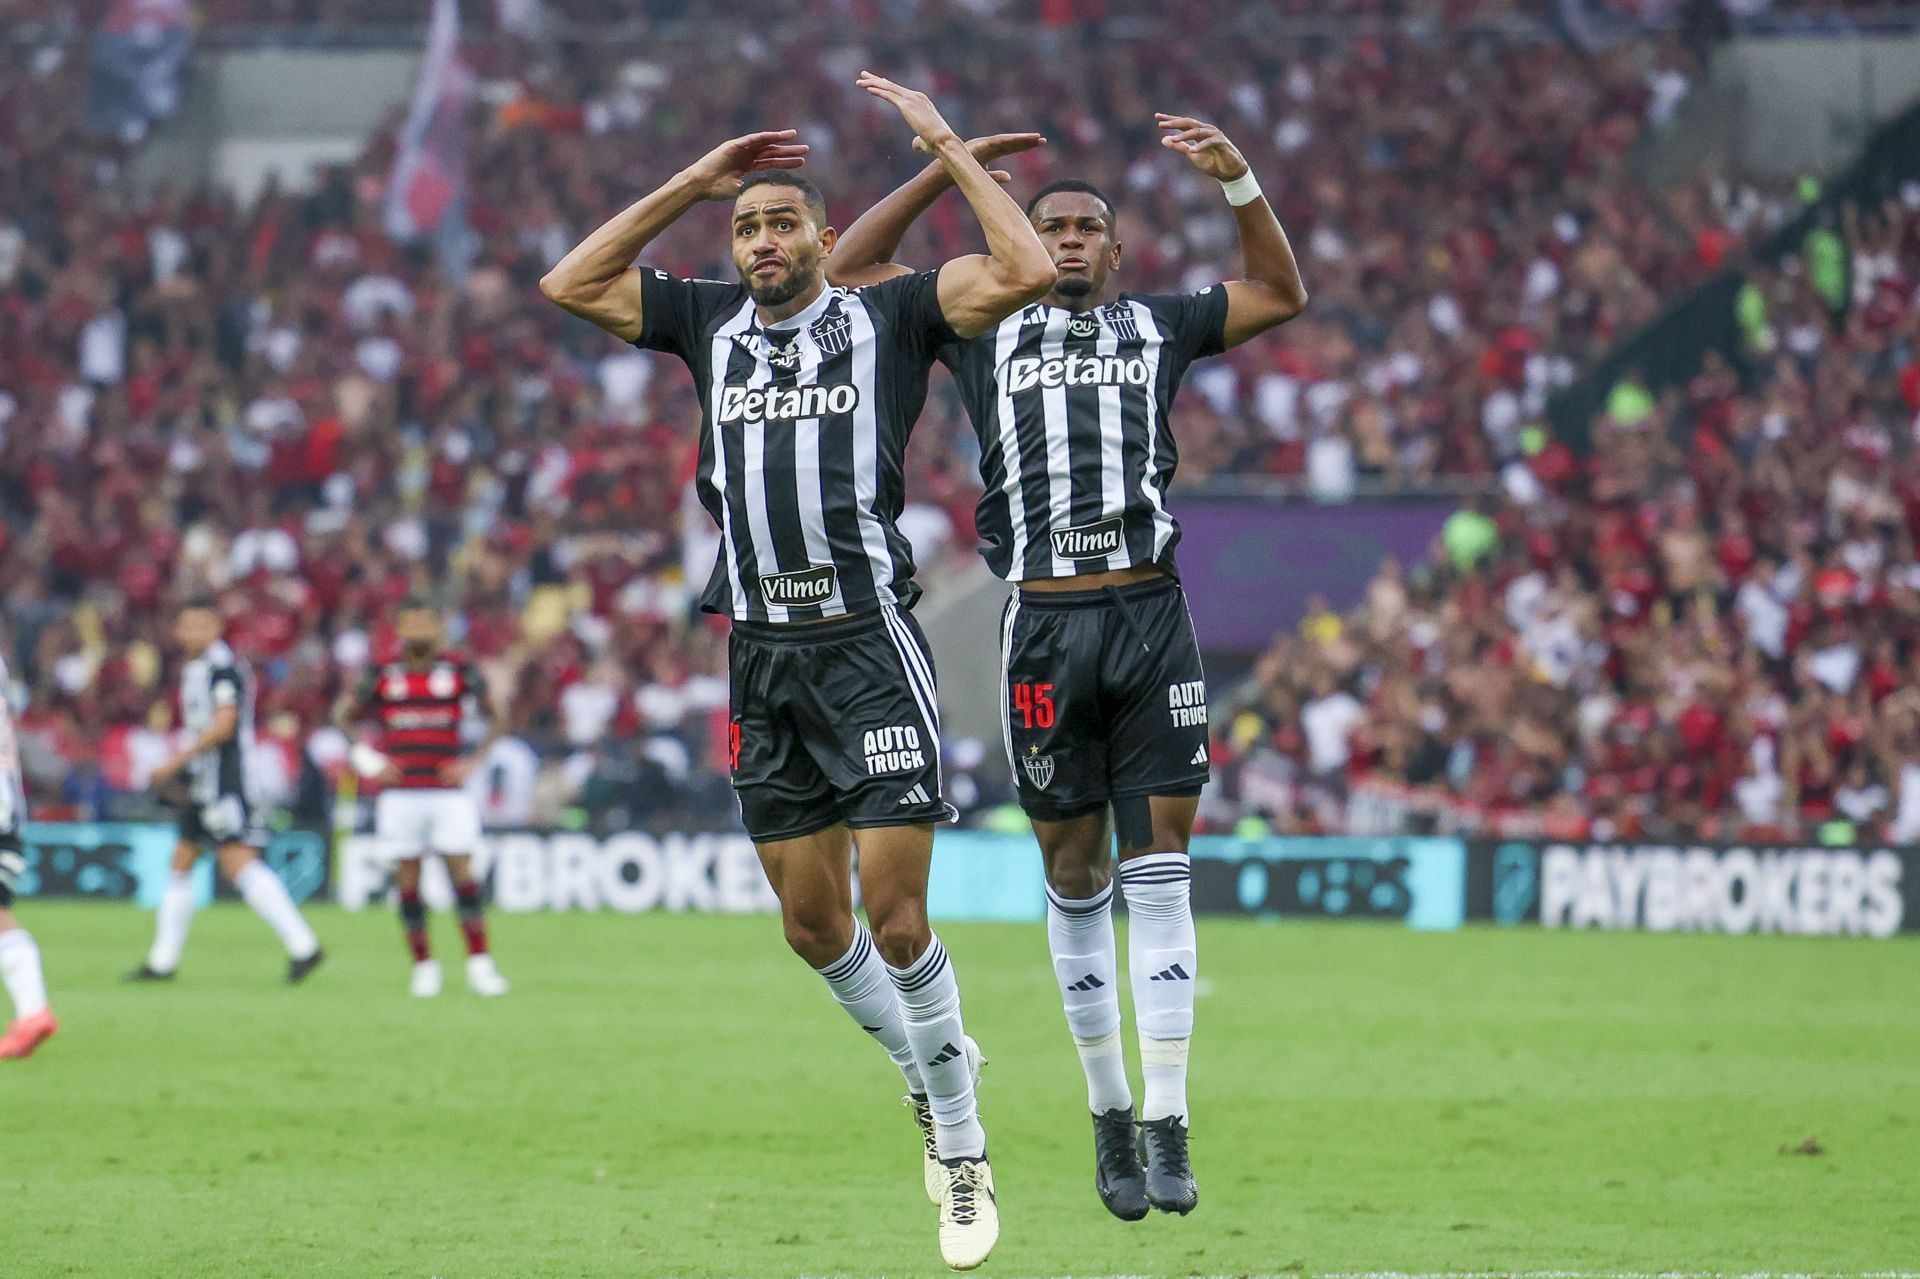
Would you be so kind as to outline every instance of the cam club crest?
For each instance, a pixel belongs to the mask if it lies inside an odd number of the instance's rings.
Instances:
[[[1051,755],[1041,755],[1037,744],[1029,746],[1028,756],[1022,761],[1024,769],[1031,783],[1037,788],[1044,791],[1049,787],[1055,775],[1055,763]]]
[[[1120,341],[1139,341],[1139,334],[1135,316],[1131,306],[1124,303],[1112,303],[1103,308],[1105,322]]]
[[[1068,331],[1070,336],[1077,339],[1085,339],[1093,337],[1099,331],[1099,319],[1091,312],[1072,313],[1068,322]]]
[[[809,327],[809,332],[825,355],[838,355],[847,351],[851,342],[851,321],[846,313],[836,308],[824,315]]]

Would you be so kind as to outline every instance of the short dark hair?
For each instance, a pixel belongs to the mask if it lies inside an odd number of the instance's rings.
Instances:
[[[409,593],[403,600],[399,611],[405,612],[425,610],[438,613],[437,604],[427,595],[418,591]]]
[[[1065,178],[1053,182],[1043,187],[1030,198],[1024,210],[1030,219],[1039,202],[1049,195],[1064,192],[1084,193],[1094,197],[1105,206],[1110,220],[1117,223],[1118,205],[1091,182],[1075,178]]]
[[[185,599],[181,606],[181,612],[200,611],[218,612],[218,605],[216,600],[213,596],[206,594],[194,594]]]
[[[765,169],[749,173],[742,181],[739,196],[756,187],[772,185],[790,187],[800,192],[818,227],[824,229],[828,226],[826,201],[823,193],[810,179],[794,171],[779,169]]]

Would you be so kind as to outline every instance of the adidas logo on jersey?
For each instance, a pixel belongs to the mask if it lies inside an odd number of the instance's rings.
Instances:
[[[847,382],[830,386],[812,385],[797,387],[752,387],[729,385],[723,389],[715,415],[716,422],[721,424],[739,421],[786,421],[852,413],[860,402],[857,387]]]
[[[1009,393],[1017,393],[1038,387],[1052,388],[1106,385],[1146,387],[1152,378],[1146,361],[1142,357],[1084,356],[1077,352],[1071,352],[1063,357],[1019,357],[1007,361],[1006,388]]]
[[[1103,988],[1106,984],[1094,974],[1089,973],[1066,987],[1067,991],[1086,993]]]
[[[869,776],[916,771],[926,766],[926,756],[919,730],[910,724],[867,730],[863,735],[863,750]]]
[[[1121,550],[1122,538],[1122,518],[1115,517],[1095,523],[1050,531],[1055,556],[1068,559],[1098,558],[1114,554]]]
[[[1177,981],[1192,980],[1187,972],[1178,962],[1149,977],[1149,981]]]
[[[898,806],[915,805],[923,805],[931,802],[928,793],[923,785],[917,784],[904,794],[898,802]]]

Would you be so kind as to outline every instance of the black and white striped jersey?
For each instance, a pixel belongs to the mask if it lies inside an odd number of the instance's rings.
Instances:
[[[938,357],[949,367],[980,440],[983,492],[976,520],[989,567],[1006,580],[1068,577],[1152,563],[1170,566],[1179,531],[1164,499],[1178,459],[1168,417],[1174,396],[1191,362],[1225,351],[1226,289],[1218,285],[1183,295],[1121,295],[1117,301],[1080,313],[1036,304],[1010,316],[992,331],[944,347]]]
[[[763,325],[743,285],[685,279],[643,269],[643,330],[635,345],[679,356],[691,370],[704,412],[696,492],[721,531],[720,555],[700,603],[705,610],[744,620],[779,623],[867,612],[886,604],[911,605],[917,596],[909,542],[896,526],[904,501],[904,449],[923,404],[935,350],[958,339],[938,306],[937,272],[929,271],[857,290],[829,287],[802,312],[774,326]]]
[[[12,711],[11,678],[4,658],[0,658],[0,851],[19,842],[26,817],[26,802],[19,743]]]
[[[204,653],[186,663],[181,673],[180,698],[182,724],[189,735],[198,736],[210,726],[217,708],[232,705],[238,708],[237,731],[219,746],[194,756],[184,770],[193,802],[207,806],[231,795],[250,799],[248,762],[254,743],[254,684],[249,668],[224,641],[216,641]]]

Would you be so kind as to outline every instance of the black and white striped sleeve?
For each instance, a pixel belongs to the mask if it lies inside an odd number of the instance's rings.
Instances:
[[[716,315],[736,307],[745,295],[743,286],[707,280],[685,280],[658,269],[642,268],[642,330],[634,346],[675,355],[695,366],[709,358],[706,331]]]
[[[1193,361],[1221,354],[1226,351],[1225,328],[1228,306],[1227,292],[1224,285],[1215,284],[1190,293],[1142,296],[1136,300],[1146,304],[1171,340],[1171,347],[1182,368]]]
[[[915,360],[931,364],[941,349],[960,340],[940,307],[937,284],[939,273],[937,269],[896,277],[860,291],[867,305],[887,319],[902,349]]]

